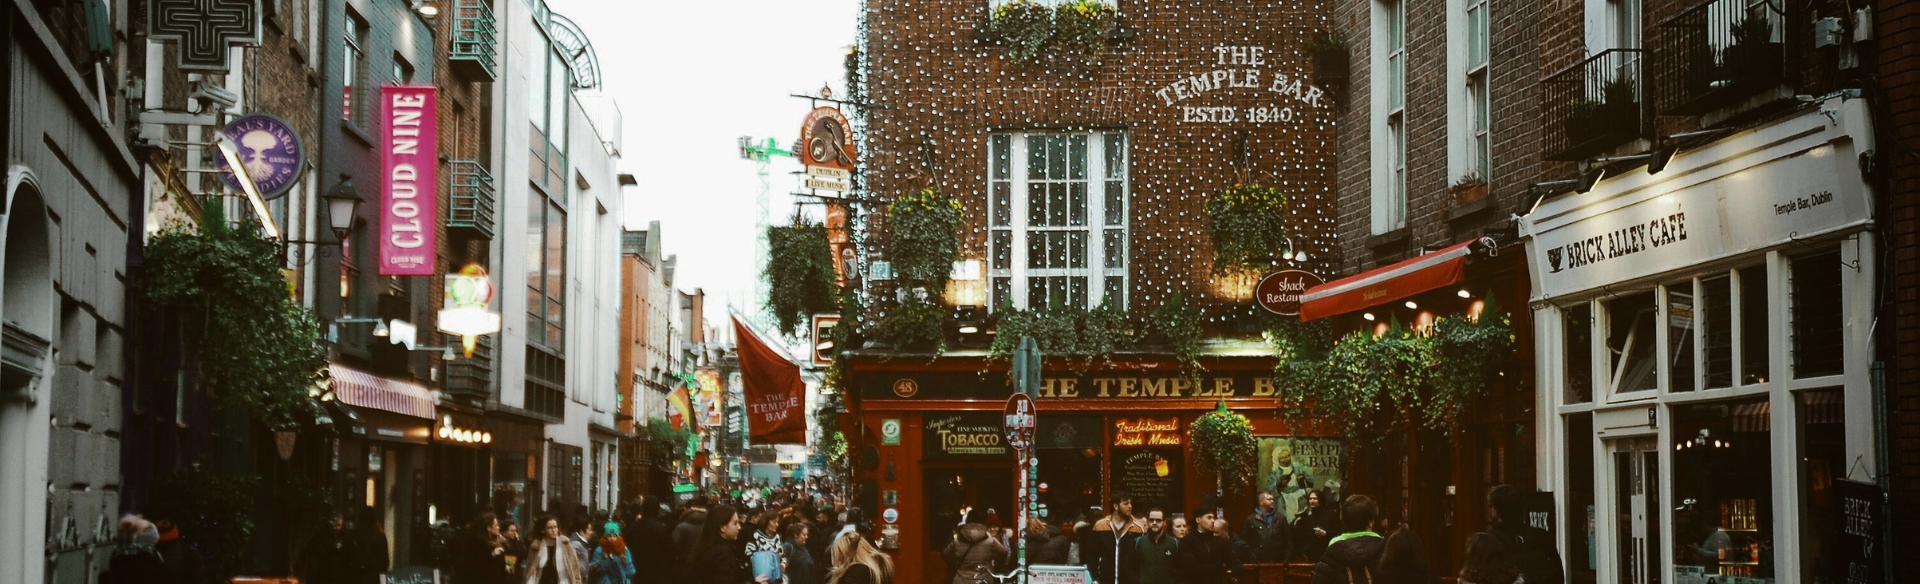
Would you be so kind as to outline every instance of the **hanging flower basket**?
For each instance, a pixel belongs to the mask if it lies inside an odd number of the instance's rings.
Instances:
[[[768,228],[769,259],[764,276],[768,283],[766,304],[779,330],[790,335],[797,335],[806,330],[813,315],[831,313],[837,308],[833,260],[825,226],[817,223],[802,223],[791,226]]]
[[[1108,47],[1108,41],[1117,20],[1117,12],[1111,4],[1098,0],[1079,0],[1060,4],[1055,10],[1054,23],[1054,38],[1065,50],[1077,54],[1089,66],[1099,66]]]
[[[944,291],[952,272],[952,264],[959,256],[959,230],[962,219],[961,205],[958,201],[930,187],[903,196],[890,203],[887,209],[886,224],[891,239],[887,254],[902,288],[923,287],[934,295]]]
[[[1201,467],[1216,472],[1220,486],[1235,493],[1251,484],[1256,468],[1257,444],[1250,421],[1245,416],[1228,411],[1223,402],[1218,402],[1215,410],[1203,415],[1194,422],[1190,430],[1196,458]]]
[[[1287,234],[1288,196],[1278,189],[1257,184],[1236,184],[1227,190],[1208,199],[1205,203],[1214,250],[1214,270],[1216,274],[1223,274],[1236,268],[1261,271],[1271,267],[1276,257],[1291,250]]]
[[[1017,63],[1028,63],[1036,60],[1042,47],[1054,33],[1054,10],[1031,0],[1017,0],[1001,5],[993,10],[987,31],[990,38],[1008,48],[1008,58]]]

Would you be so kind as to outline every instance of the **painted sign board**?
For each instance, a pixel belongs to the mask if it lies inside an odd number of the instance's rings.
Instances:
[[[269,114],[257,113],[237,118],[222,129],[222,134],[233,143],[247,174],[263,198],[271,200],[283,195],[298,181],[305,167],[307,152],[297,132],[285,120]],[[234,191],[242,190],[237,174],[225,173],[220,177]],[[225,157],[215,157],[216,164],[225,171],[227,166]]]
[[[379,274],[385,276],[430,276],[435,274],[435,237],[437,218],[436,190],[438,161],[437,144],[437,93],[433,86],[387,85],[381,90],[379,146],[383,167],[379,252]]]

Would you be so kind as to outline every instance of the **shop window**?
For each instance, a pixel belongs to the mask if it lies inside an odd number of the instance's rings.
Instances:
[[[1705,388],[1724,388],[1732,386],[1732,350],[1733,346],[1731,300],[1731,277],[1725,274],[1701,280],[1702,327],[1705,341]]]
[[[976,514],[976,520],[983,521],[988,510],[995,510],[1003,525],[1013,525],[1016,518],[1012,515],[1015,485],[1013,473],[1006,463],[963,468],[929,469],[925,471],[926,498],[926,517],[931,518],[925,544],[929,551],[939,552],[953,540],[954,531],[961,523],[963,511],[970,509]]]
[[[1770,377],[1769,368],[1770,364],[1767,271],[1764,265],[1737,270],[1741,301],[1739,310],[1741,326],[1740,358],[1743,384],[1765,383]]]
[[[1610,381],[1613,394],[1657,389],[1657,339],[1655,294],[1650,291],[1623,296],[1606,302],[1608,325],[1607,347],[1610,355]]]
[[[1564,381],[1566,388],[1566,399],[1568,403],[1587,403],[1592,401],[1592,308],[1590,303],[1584,302],[1562,310],[1562,326],[1565,340],[1564,353]]]
[[[1762,397],[1743,401],[1674,406],[1673,478],[1675,582],[1705,582],[1712,578],[1725,583],[1723,576],[1774,579],[1773,558],[1772,460],[1769,401]]]
[[[1088,509],[1100,507],[1103,502],[1103,486],[1101,482],[1105,472],[1104,439],[1105,418],[1097,416],[1048,416],[1041,419],[1036,439],[1036,457],[1043,461],[1039,468],[1037,486],[1040,511],[1052,524],[1070,523]],[[1136,502],[1136,513],[1144,513],[1146,503]]]
[[[1842,554],[1836,548],[1845,515],[1835,482],[1848,479],[1851,466],[1845,457],[1844,394],[1839,387],[1802,392],[1796,396],[1800,449],[1800,507],[1795,511],[1800,518],[1801,582],[1845,582],[1849,580],[1843,572],[1845,563],[1836,557]],[[1865,481],[1863,467],[1862,474],[1852,478]]]
[[[1594,434],[1592,413],[1582,413],[1566,416],[1566,507],[1564,511],[1565,527],[1568,531],[1566,561],[1568,582],[1575,584],[1592,584],[1597,581],[1598,556],[1594,490]]]
[[[1127,272],[1127,185],[1126,134],[1118,132],[1019,134],[997,134],[990,139],[989,263],[993,305],[1040,310],[1055,307],[1093,308],[1105,303],[1124,308]]]
[[[1694,288],[1690,281],[1666,286],[1668,336],[1669,390],[1677,392],[1693,391],[1695,387],[1695,324],[1696,320]]]
[[[1793,259],[1791,266],[1792,363],[1796,379],[1844,373],[1845,338],[1840,253],[1835,251]]]

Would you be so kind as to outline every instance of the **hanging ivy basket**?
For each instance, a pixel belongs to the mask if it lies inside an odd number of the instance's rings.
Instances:
[[[1115,353],[1132,345],[1135,337],[1135,326],[1122,310],[1105,304],[1092,310],[1070,307],[1051,308],[1043,311],[1029,311],[1005,307],[997,311],[996,335],[988,350],[988,362],[1008,362],[1023,336],[1033,336],[1042,352],[1050,357],[1063,357],[1082,360],[1084,366],[1089,368],[1096,363],[1107,363]]]
[[[836,307],[833,259],[825,226],[815,223],[802,223],[791,226],[768,228],[769,260],[764,274],[768,282],[766,304],[780,330],[790,336],[805,333],[813,315],[832,313]]]
[[[989,36],[1008,50],[1008,58],[1017,63],[1031,63],[1037,59],[1041,49],[1054,33],[1054,11],[1032,0],[1015,0],[993,9],[988,30]]]
[[[901,288],[924,287],[931,296],[943,293],[951,275],[954,261],[959,259],[959,231],[963,217],[960,202],[929,187],[900,197],[888,205],[886,219],[887,231],[891,239],[887,252]]]
[[[1216,473],[1222,486],[1230,492],[1238,492],[1251,484],[1256,468],[1257,444],[1251,423],[1245,416],[1229,411],[1221,401],[1215,410],[1201,416],[1192,425],[1190,431],[1196,460],[1202,468]]]
[[[1430,338],[1436,363],[1432,375],[1433,392],[1423,408],[1423,422],[1427,427],[1446,430],[1458,429],[1465,414],[1476,404],[1481,402],[1505,374],[1506,367],[1511,361],[1516,340],[1510,317],[1498,312],[1490,295],[1480,317],[1455,316],[1438,319]]]
[[[1214,251],[1214,272],[1219,275],[1238,270],[1264,271],[1273,265],[1275,258],[1291,251],[1288,236],[1288,196],[1278,189],[1257,184],[1237,184],[1225,191],[1209,198],[1205,204]]]
[[[1065,50],[1079,57],[1089,66],[1099,66],[1108,47],[1108,41],[1117,20],[1117,11],[1111,4],[1098,0],[1078,0],[1057,5],[1054,14],[1054,40]]]

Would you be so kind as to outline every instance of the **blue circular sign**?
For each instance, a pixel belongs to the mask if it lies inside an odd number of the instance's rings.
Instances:
[[[263,198],[274,199],[284,194],[300,179],[307,153],[297,133],[286,121],[270,114],[256,113],[235,119],[222,130],[222,134],[231,142],[246,172]],[[227,185],[236,190],[243,190],[236,174],[229,172],[221,176]],[[217,156],[217,166],[223,170],[229,170],[225,156]]]
[[[882,512],[882,517],[885,522],[890,524],[898,522],[899,514],[895,508],[887,508]]]

